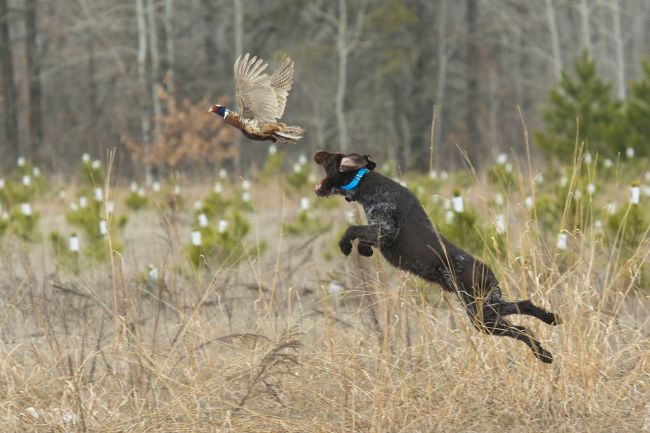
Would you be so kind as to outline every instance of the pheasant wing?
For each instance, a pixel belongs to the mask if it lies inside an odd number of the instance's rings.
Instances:
[[[234,72],[237,104],[241,113],[244,117],[258,119],[267,122],[274,122],[278,117],[278,101],[275,92],[271,86],[271,77],[267,74],[263,73],[268,66],[263,60],[253,56],[252,59],[248,53],[243,57],[238,57],[234,66]]]
[[[294,70],[294,64],[290,57],[285,57],[276,69],[271,77],[271,82],[270,84],[274,91],[277,99],[278,105],[277,118],[281,118],[285,109],[287,97],[292,85]]]

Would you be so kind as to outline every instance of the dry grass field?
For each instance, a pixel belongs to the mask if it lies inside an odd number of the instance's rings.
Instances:
[[[120,251],[101,264],[81,259],[78,274],[58,265],[47,242],[26,243],[8,234],[0,242],[0,431],[193,432],[620,432],[650,431],[650,297],[634,284],[650,252],[647,233],[638,248],[621,260],[618,248],[594,235],[592,228],[570,232],[568,250],[561,255],[530,218],[510,218],[507,242],[490,261],[508,297],[527,298],[560,314],[565,323],[554,328],[533,319],[516,316],[513,321],[530,326],[556,360],[550,366],[536,361],[524,343],[476,333],[457,300],[390,266],[376,253],[371,259],[335,254],[330,261],[324,258],[355,206],[335,197],[336,205],[313,208],[331,227],[322,234],[289,236],[280,228],[297,214],[298,197],[283,193],[278,180],[252,186],[255,211],[249,213],[251,245],[262,239],[267,247],[259,256],[255,253],[219,263],[204,263],[197,269],[189,264],[184,246],[190,242],[191,208],[170,219],[168,211],[155,206],[129,213]],[[64,227],[67,204],[40,198],[35,206],[41,215],[40,229],[45,236],[54,227]],[[483,198],[495,192],[480,182],[466,195],[488,219],[489,210]],[[154,284],[146,278],[149,263],[160,272]],[[515,196],[506,203],[513,215],[521,215]],[[187,194],[201,196],[200,187]],[[606,194],[617,195],[612,185]]]

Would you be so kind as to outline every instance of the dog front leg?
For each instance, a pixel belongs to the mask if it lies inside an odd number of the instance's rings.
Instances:
[[[378,243],[378,228],[374,225],[357,225],[348,227],[339,242],[339,246],[344,255],[350,255],[352,248],[352,243],[355,239],[359,239],[358,249],[360,254],[366,256],[372,255],[372,246],[376,246]]]

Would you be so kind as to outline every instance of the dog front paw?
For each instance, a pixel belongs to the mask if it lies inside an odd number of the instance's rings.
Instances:
[[[366,257],[370,257],[374,254],[373,253],[372,245],[366,242],[359,242],[357,246],[357,250],[360,255]]]
[[[339,245],[340,249],[345,256],[347,256],[351,253],[352,249],[352,243],[348,238],[344,237],[339,241]]]

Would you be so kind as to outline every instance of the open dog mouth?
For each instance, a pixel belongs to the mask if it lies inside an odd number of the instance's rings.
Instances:
[[[316,186],[314,192],[315,190],[316,195],[320,197],[324,197],[329,196],[333,194],[333,187],[328,185],[329,180],[329,176],[325,176],[325,177],[321,179],[320,183]]]

